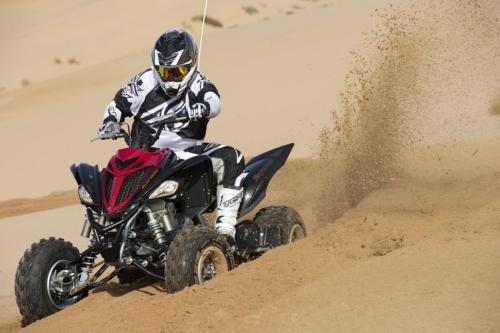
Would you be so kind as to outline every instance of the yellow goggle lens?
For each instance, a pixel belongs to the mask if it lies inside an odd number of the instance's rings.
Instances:
[[[190,69],[190,65],[182,65],[177,67],[173,67],[169,68],[165,66],[160,65],[158,69],[158,72],[160,76],[163,81],[177,81],[175,82],[182,81],[182,80],[188,73]]]

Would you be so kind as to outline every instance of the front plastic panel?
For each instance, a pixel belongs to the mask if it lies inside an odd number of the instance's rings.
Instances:
[[[102,187],[101,182],[102,176],[98,169],[97,165],[93,166],[85,163],[82,163],[78,165],[73,164],[70,169],[78,184],[84,186],[87,191],[91,197],[96,206],[100,206],[102,204],[101,187]]]
[[[133,148],[125,148],[119,150],[111,160],[103,173],[103,179],[102,183],[104,184],[102,194],[104,207],[109,216],[122,211],[127,205],[135,194],[137,194],[149,181],[154,175],[168,150],[162,150],[151,152],[146,150]]]

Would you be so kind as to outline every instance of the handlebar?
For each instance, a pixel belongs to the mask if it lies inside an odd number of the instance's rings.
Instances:
[[[128,128],[128,123],[126,123],[115,124],[120,128],[120,132],[118,133],[115,132],[105,133],[94,138],[89,141],[93,142],[97,140],[105,140],[110,139],[115,140],[119,138],[124,138],[128,145],[131,145],[130,129],[129,127],[127,131],[120,127],[125,124]],[[180,122],[190,119],[186,116],[178,117],[174,114],[174,115],[169,114],[164,116],[157,117],[156,121],[150,122],[147,126],[159,126],[157,133],[158,137],[161,132],[163,126]],[[134,121],[141,121],[139,118]]]
[[[90,139],[90,142],[93,142],[99,140],[116,139],[122,136],[120,135],[118,135],[110,133],[108,134],[106,134],[98,136],[94,138]]]
[[[173,124],[175,123],[184,121],[190,119],[186,116],[182,117],[176,117],[175,115],[173,116],[165,116],[157,117],[157,120],[151,123],[150,124],[150,125],[155,126],[160,126],[169,124]]]

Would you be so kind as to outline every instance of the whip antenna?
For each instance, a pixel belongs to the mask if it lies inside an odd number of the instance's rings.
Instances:
[[[201,55],[203,43],[204,30],[205,24],[206,15],[207,15],[208,0],[205,0],[205,4],[203,17],[202,24],[201,32],[198,55],[197,70],[199,70],[201,61]]]

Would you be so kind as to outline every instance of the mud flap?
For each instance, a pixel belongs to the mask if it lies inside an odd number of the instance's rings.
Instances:
[[[280,226],[271,224],[266,226],[260,226],[249,220],[239,223],[236,227],[236,233],[235,240],[238,254],[243,257],[246,257],[259,254],[279,245],[282,244],[281,239],[281,230]]]

